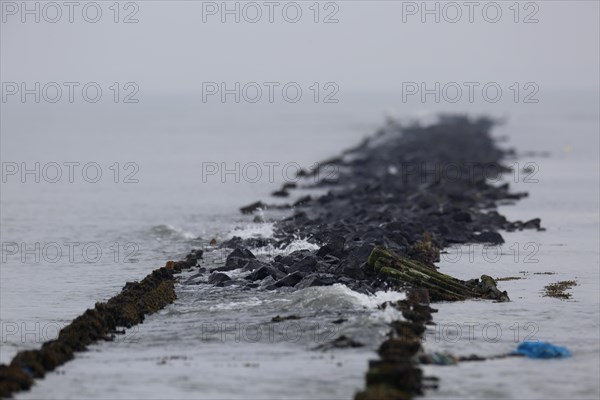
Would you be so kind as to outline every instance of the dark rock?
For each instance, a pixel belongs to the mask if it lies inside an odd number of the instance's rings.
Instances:
[[[236,248],[228,255],[228,259],[231,258],[253,259],[255,259],[256,258],[254,254],[249,250],[245,248]]]
[[[331,271],[335,268],[336,264],[330,264],[324,261],[318,261],[316,265],[315,266],[315,271],[319,273],[330,273],[334,271]]]
[[[337,282],[337,278],[331,274],[320,274],[314,273],[316,274],[310,274],[303,278],[300,282],[296,284],[295,288],[301,290],[299,289],[304,289],[309,287],[318,286],[327,286],[335,284]]]
[[[297,284],[302,280],[304,275],[302,273],[298,272],[294,272],[290,274],[289,274],[283,278],[277,281],[275,284],[276,287],[293,287]]]
[[[185,257],[186,261],[192,261],[192,266],[196,264],[198,260],[202,259],[203,255],[203,250],[199,249],[194,249]]]
[[[364,267],[374,247],[375,246],[369,243],[365,243],[351,251],[345,259],[341,261],[339,265],[334,270],[335,274],[341,275],[355,279],[365,279],[365,271]]]
[[[271,238],[251,238],[243,239],[237,236],[232,237],[234,238],[228,240],[221,243],[220,248],[227,248],[234,249],[239,247],[243,247],[256,248],[263,247],[274,244],[275,240]]]
[[[270,266],[262,266],[247,276],[245,279],[253,281],[262,280],[270,275],[273,279],[277,278],[280,272],[276,269]]]
[[[203,273],[198,273],[189,277],[183,284],[187,285],[198,284],[200,283],[199,279],[203,276]]]
[[[242,270],[247,272],[248,271],[254,271],[267,265],[267,264],[256,259],[251,259],[247,261]]]
[[[297,207],[305,205],[309,203],[312,199],[310,195],[308,195],[300,198],[295,202],[293,204],[294,207]]]
[[[219,267],[214,269],[214,271],[229,271],[237,269],[242,268],[251,260],[254,260],[255,258],[254,254],[249,250],[245,248],[236,248],[228,255],[226,261],[225,266]]]
[[[298,250],[293,252],[288,255],[281,257],[277,257],[276,256],[275,261],[279,262],[284,265],[289,267],[290,266],[299,262],[305,258],[306,256],[310,255],[310,251],[308,250]]]
[[[289,197],[289,193],[287,190],[283,189],[276,191],[272,193],[272,196],[277,197]]]
[[[476,242],[483,243],[500,244],[504,243],[504,240],[500,234],[496,232],[486,231],[477,235],[473,235],[473,240]]]
[[[471,222],[472,220],[471,214],[467,212],[458,212],[453,215],[453,220],[459,222]]]
[[[291,273],[298,271],[305,273],[310,273],[315,271],[318,260],[317,256],[308,255],[299,261],[295,262],[295,263],[288,267],[287,272]]]
[[[345,238],[341,236],[334,236],[323,246],[317,251],[317,255],[321,257],[331,256],[335,257],[340,258],[344,255]]]
[[[260,283],[260,287],[261,289],[272,290],[276,289],[276,285],[275,287],[276,280],[271,276],[267,276],[267,277],[263,279]]]
[[[213,272],[209,277],[208,279],[208,283],[213,284],[217,284],[222,283],[227,281],[231,281],[231,278],[227,275],[223,273],[219,272]]]
[[[541,222],[540,218],[536,218],[526,222],[522,224],[523,229],[538,229],[539,231]]]
[[[259,209],[265,209],[267,205],[259,201],[246,206],[239,209],[244,214],[250,214]]]
[[[286,273],[286,266],[283,264],[277,261],[276,261],[272,263],[271,266],[284,273]]]
[[[337,264],[341,261],[340,260],[339,258],[332,255],[327,255],[323,257],[323,261],[328,264],[332,265],[333,264]]]
[[[361,279],[365,278],[365,274],[363,266],[364,264],[359,264],[353,261],[343,261],[339,266],[334,269],[334,272],[339,275],[343,275],[346,277],[354,279]]]

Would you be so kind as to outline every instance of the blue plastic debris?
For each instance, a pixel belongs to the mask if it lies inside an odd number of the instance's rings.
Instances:
[[[447,353],[433,352],[435,353],[430,353],[429,356],[431,364],[438,365],[454,365],[458,362],[457,361],[456,357],[452,356],[451,354]]]
[[[531,358],[545,359],[552,358],[562,358],[571,356],[571,352],[564,347],[554,345],[550,343],[544,342],[531,342],[529,341],[520,343],[517,348],[512,354],[519,354]]]

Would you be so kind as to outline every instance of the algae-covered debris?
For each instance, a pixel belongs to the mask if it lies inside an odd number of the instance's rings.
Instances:
[[[382,247],[375,247],[368,259],[368,264],[381,278],[390,282],[416,288],[427,288],[432,301],[458,301],[470,298],[480,298],[501,301],[510,301],[507,293],[498,290],[494,279],[484,274],[478,279],[463,281],[437,271],[425,265],[419,261],[395,254]]]
[[[516,280],[525,279],[522,277],[511,276],[507,277],[495,278],[496,283],[497,282],[502,281],[507,281]]]
[[[164,267],[156,269],[139,282],[127,282],[122,291],[107,301],[96,303],[94,308],[87,310],[62,329],[56,339],[45,342],[40,349],[22,351],[16,354],[9,365],[0,364],[0,398],[7,398],[16,392],[29,389],[35,378],[43,378],[47,372],[52,371],[61,365],[74,358],[74,353],[86,350],[88,346],[102,340],[112,340],[119,327],[129,328],[144,321],[145,316],[156,312],[173,302],[176,298],[174,286],[175,282],[175,274],[195,266],[202,253],[199,251],[187,256],[185,261],[168,261]]]
[[[576,281],[572,280],[567,281],[561,281],[554,283],[548,285],[544,287],[544,291],[543,296],[546,297],[552,297],[561,299],[566,300],[572,297],[571,293],[569,293],[566,291],[577,285]]]

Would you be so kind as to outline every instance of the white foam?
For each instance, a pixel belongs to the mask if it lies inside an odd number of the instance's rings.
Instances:
[[[152,227],[152,232],[156,235],[156,239],[161,240],[165,238],[173,237],[182,238],[188,240],[194,239],[198,236],[195,233],[186,231],[180,228],[173,226],[169,224],[162,224]]]
[[[345,307],[353,309],[362,308],[360,309],[376,310],[383,303],[387,301],[396,301],[405,299],[405,293],[393,291],[379,291],[374,294],[370,295],[365,294],[354,291],[343,284],[338,283],[331,286],[312,287],[298,291],[293,294],[296,302],[300,303],[303,307],[320,309],[330,307]]]
[[[321,247],[317,244],[311,243],[304,239],[296,239],[286,246],[280,247],[276,247],[272,245],[265,246],[257,249],[252,249],[252,251],[256,256],[274,257],[278,255],[287,255],[295,251],[302,250],[317,250]]]
[[[258,306],[264,303],[265,301],[260,299],[256,297],[253,297],[243,301],[219,303],[209,307],[209,311],[237,310],[244,310],[248,308]]]
[[[253,223],[247,225],[243,227],[237,227],[231,231],[226,235],[229,240],[235,236],[239,237],[243,239],[258,238],[272,238],[274,234],[274,223]]]
[[[354,291],[342,284],[334,284],[331,288],[341,294],[353,298],[356,304],[364,307],[368,309],[375,309],[383,303],[389,301],[398,301],[406,298],[405,292],[390,291],[379,291],[372,295],[365,294]]]
[[[284,248],[284,252],[288,253],[288,254],[298,250],[317,250],[321,247],[320,246],[316,244],[308,242],[305,238],[301,238],[303,239],[297,239],[293,241],[288,245]]]
[[[394,321],[400,320],[404,320],[404,318],[399,310],[394,307],[386,307],[385,309],[379,310],[372,315],[371,317],[376,320],[382,320],[387,323],[390,323]]]

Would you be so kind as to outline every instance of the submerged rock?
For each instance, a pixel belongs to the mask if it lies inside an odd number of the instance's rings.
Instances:
[[[495,232],[483,232],[477,235],[473,235],[473,239],[475,242],[486,243],[496,244],[500,244],[504,243],[504,239],[503,238],[499,233]]]

